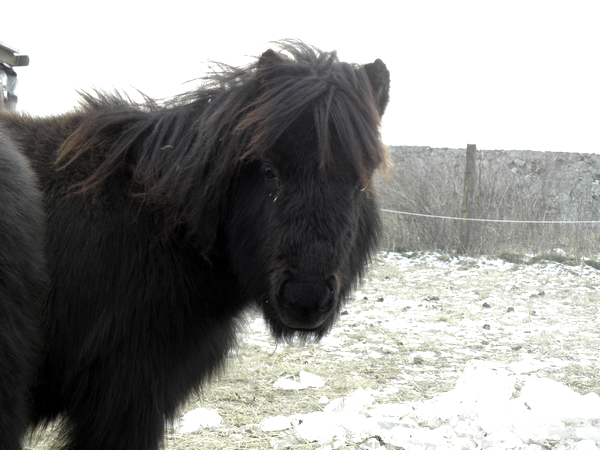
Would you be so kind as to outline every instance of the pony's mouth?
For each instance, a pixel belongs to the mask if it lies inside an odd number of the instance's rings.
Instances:
[[[307,331],[315,330],[322,326],[331,316],[337,301],[337,281],[333,276],[324,282],[306,281],[292,277],[287,271],[283,276],[278,290],[276,294],[274,303],[275,309],[282,323],[287,327],[291,329]]]

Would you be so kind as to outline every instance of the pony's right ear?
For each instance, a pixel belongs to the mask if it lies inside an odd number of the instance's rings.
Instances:
[[[271,49],[269,49],[263,53],[259,59],[258,64],[258,70],[267,69],[274,64],[285,61],[284,57],[280,54]]]
[[[366,64],[363,66],[370,81],[380,115],[383,115],[389,100],[390,74],[386,66],[381,59],[377,59],[372,63]]]
[[[257,72],[257,78],[261,85],[275,77],[278,72],[275,69],[279,63],[286,61],[286,58],[281,54],[271,49],[269,49],[262,54],[258,61],[256,72]]]

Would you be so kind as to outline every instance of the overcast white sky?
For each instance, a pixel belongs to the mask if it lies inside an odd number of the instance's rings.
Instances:
[[[437,147],[464,147],[470,142],[483,149],[600,152],[600,0],[544,0],[460,1],[446,0],[382,1],[269,1],[119,0],[13,0],[2,4],[0,41],[17,48],[31,57],[30,67],[19,68],[19,108],[34,114],[51,114],[66,111],[76,104],[75,88],[138,89],[155,98],[174,95],[194,85],[183,84],[206,73],[206,61],[215,60],[235,65],[247,63],[268,48],[268,42],[283,38],[299,38],[326,51],[336,49],[342,61],[366,63],[380,57],[388,66],[392,79],[391,99],[382,128],[384,142],[390,145],[417,145]]]

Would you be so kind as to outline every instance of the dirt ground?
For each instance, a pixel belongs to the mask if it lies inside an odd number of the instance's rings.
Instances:
[[[231,356],[226,372],[206,388],[201,397],[192,399],[184,411],[202,407],[216,410],[222,418],[221,424],[190,433],[179,433],[174,427],[168,430],[166,444],[167,450],[224,449],[271,449],[368,448],[354,443],[339,443],[335,446],[300,440],[292,429],[265,432],[260,423],[273,416],[289,416],[323,410],[323,405],[335,398],[347,396],[358,388],[372,389],[381,403],[402,403],[428,399],[452,389],[469,361],[478,360],[529,365],[538,376],[560,381],[579,393],[600,392],[600,328],[598,324],[600,305],[600,271],[584,264],[566,265],[542,259],[532,264],[507,262],[499,259],[459,257],[430,253],[406,254],[382,253],[374,261],[363,285],[345,309],[333,332],[320,343],[303,346],[277,346],[265,330],[261,317],[251,314],[237,350]],[[284,391],[273,384],[280,379],[298,380],[300,370],[316,374],[324,380],[323,387]],[[47,433],[31,444],[30,449],[48,449]]]

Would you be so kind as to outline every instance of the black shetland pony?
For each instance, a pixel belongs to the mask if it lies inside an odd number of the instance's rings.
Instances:
[[[42,359],[31,389],[31,424],[40,425],[61,417],[65,448],[75,450],[151,450],[159,448],[167,421],[172,419],[186,398],[219,370],[233,344],[242,313],[253,303],[261,309],[274,336],[281,340],[321,338],[328,332],[376,246],[380,225],[378,209],[370,181],[374,171],[387,165],[387,153],[379,134],[380,120],[388,101],[389,73],[381,60],[361,66],[340,62],[334,53],[323,52],[296,41],[283,41],[278,51],[268,50],[252,65],[243,69],[226,67],[202,88],[161,105],[150,100],[138,106],[116,94],[85,95],[82,108],[68,115],[38,119],[3,112],[0,120],[31,163],[43,189],[47,219],[48,286],[41,313]],[[0,424],[11,413],[0,409]],[[13,295],[7,301],[14,307],[20,300]],[[27,393],[19,393],[19,400],[27,401]]]

